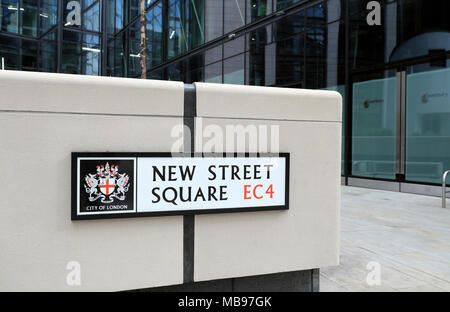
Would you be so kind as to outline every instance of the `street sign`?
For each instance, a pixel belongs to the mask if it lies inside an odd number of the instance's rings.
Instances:
[[[245,154],[173,155],[169,153],[72,153],[72,220],[131,217],[237,212],[267,210],[287,210],[289,198],[289,154],[273,154],[255,155]]]

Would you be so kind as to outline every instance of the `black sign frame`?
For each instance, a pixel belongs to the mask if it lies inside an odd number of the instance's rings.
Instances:
[[[114,219],[119,218],[157,217],[166,216],[181,216],[192,215],[215,214],[265,211],[276,211],[289,210],[289,191],[290,169],[290,153],[281,153],[277,154],[267,153],[182,153],[174,154],[166,152],[73,152],[71,162],[71,220],[75,221],[80,220]],[[285,204],[282,206],[267,206],[253,207],[231,208],[225,208],[190,210],[165,211],[151,212],[139,212],[117,213],[113,212],[106,214],[82,215],[78,215],[78,199],[80,195],[78,192],[78,158],[140,158],[169,158],[178,157],[183,158],[204,157],[219,157],[224,158],[229,157],[233,154],[232,158],[240,157],[251,158],[269,157],[278,158],[285,158]],[[136,191],[136,197],[138,196]]]

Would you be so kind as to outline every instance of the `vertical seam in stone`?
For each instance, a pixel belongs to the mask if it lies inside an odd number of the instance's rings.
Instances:
[[[195,223],[195,215],[183,215],[183,283],[190,283],[194,282],[194,245]],[[185,129],[189,129],[190,135],[184,137],[184,153],[194,153],[195,124],[196,110],[196,90],[194,85],[184,85],[184,107],[183,120]]]

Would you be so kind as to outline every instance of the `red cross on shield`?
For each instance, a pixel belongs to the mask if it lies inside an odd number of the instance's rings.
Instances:
[[[100,180],[100,191],[107,196],[108,196],[114,192],[115,188],[115,178],[105,178]]]

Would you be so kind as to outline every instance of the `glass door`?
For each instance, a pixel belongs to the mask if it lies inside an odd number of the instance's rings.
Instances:
[[[396,180],[397,168],[397,80],[396,70],[388,70],[353,76],[352,95],[352,176]]]
[[[408,181],[431,183],[441,183],[443,172],[450,169],[450,61],[443,59],[442,61],[420,64],[407,67],[406,86],[406,179]]]

